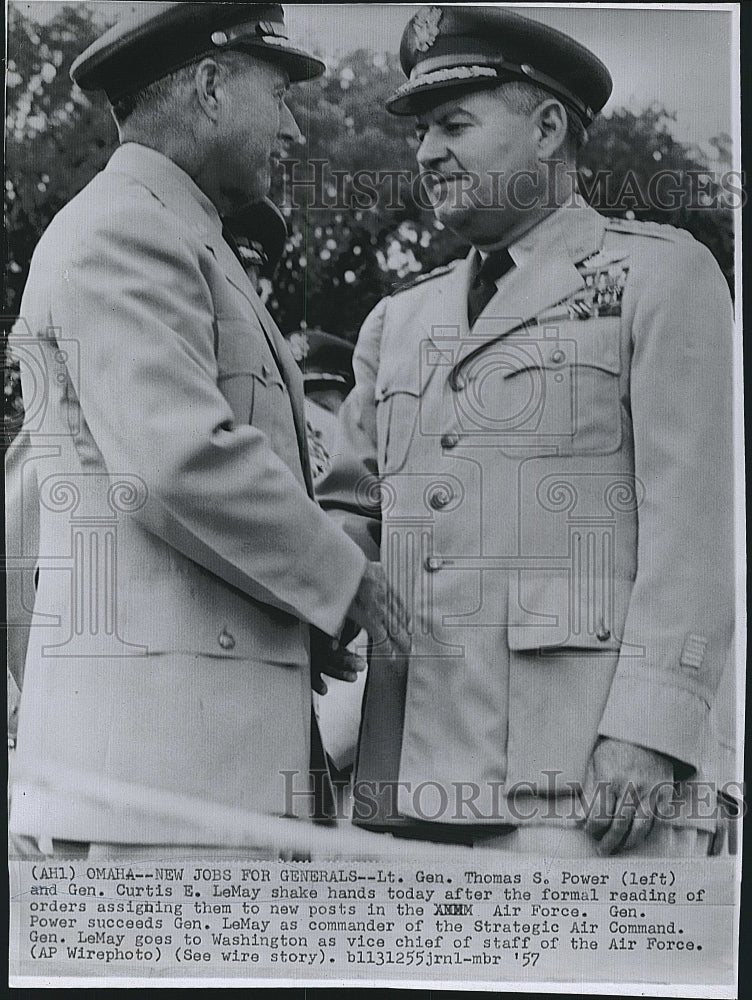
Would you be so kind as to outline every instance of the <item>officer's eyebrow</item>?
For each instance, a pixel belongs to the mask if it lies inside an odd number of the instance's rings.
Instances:
[[[432,120],[437,124],[442,125],[449,119],[459,114],[463,114],[470,118],[476,119],[472,112],[458,102],[454,102],[446,106],[438,113],[433,116]],[[416,130],[421,129],[425,130],[428,126],[425,116],[418,116],[415,125]]]

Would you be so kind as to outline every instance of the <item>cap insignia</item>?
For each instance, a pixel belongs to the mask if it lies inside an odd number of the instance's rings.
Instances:
[[[434,44],[439,32],[439,26],[443,13],[442,9],[436,6],[431,6],[416,13],[413,22],[413,30],[415,37],[415,45],[418,50],[425,52]]]

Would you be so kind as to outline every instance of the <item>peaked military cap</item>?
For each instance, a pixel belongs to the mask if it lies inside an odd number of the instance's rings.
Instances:
[[[70,76],[84,91],[104,90],[111,103],[138,90],[199,58],[229,49],[238,49],[275,63],[286,69],[292,82],[311,79],[324,72],[325,65],[313,56],[290,45],[285,31],[284,14],[281,4],[213,3],[174,2],[156,4],[146,3],[134,14],[119,21],[77,57],[71,68]]]
[[[293,355],[302,370],[306,389],[332,387],[338,387],[346,394],[354,384],[352,361],[354,346],[342,338],[319,329],[294,332],[288,339]]]
[[[387,109],[395,115],[411,115],[449,98],[438,92],[458,88],[493,86],[513,80],[521,80],[538,85],[566,103],[587,126],[608,100],[613,85],[607,67],[588,49],[562,32],[503,8],[457,5],[453,6],[424,6],[410,20],[403,34],[400,51],[401,67],[408,79],[387,101]]]

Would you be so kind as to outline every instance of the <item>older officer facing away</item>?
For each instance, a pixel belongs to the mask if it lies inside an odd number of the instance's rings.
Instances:
[[[402,834],[471,844],[561,853],[706,853],[716,817],[687,800],[685,778],[704,774],[709,712],[732,636],[732,317],[727,287],[711,254],[686,233],[666,226],[606,219],[584,204],[573,190],[577,151],[612,88],[608,70],[591,52],[559,32],[501,8],[429,6],[414,15],[403,34],[401,60],[407,79],[387,104],[392,114],[416,116],[419,167],[437,218],[473,245],[469,256],[431,274],[378,304],[361,330],[354,358],[356,386],[340,412],[338,457],[318,492],[322,503],[374,557],[377,528],[387,576],[399,583],[415,628],[407,671],[371,665],[365,699],[355,791],[355,821]]]
[[[387,601],[383,575],[314,503],[307,457],[301,378],[290,353],[223,233],[222,218],[267,195],[273,161],[302,136],[284,101],[288,84],[320,75],[322,63],[287,44],[280,5],[168,4],[117,24],[75,60],[71,76],[85,90],[105,90],[122,140],[105,169],[55,218],[35,252],[14,340],[21,363],[34,475],[39,485],[39,578],[20,711],[10,829],[46,852],[129,853],[139,845],[199,843],[202,857],[214,841],[204,831],[215,814],[238,819],[233,846],[262,844],[263,822],[243,839],[257,813],[282,815],[291,806],[286,781],[306,789],[310,766],[323,757],[311,709],[309,631],[336,639],[347,617],[398,653],[385,628],[387,610],[399,624],[402,610]],[[305,813],[298,793],[294,812]]]

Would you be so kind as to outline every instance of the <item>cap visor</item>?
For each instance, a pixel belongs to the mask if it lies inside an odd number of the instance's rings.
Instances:
[[[413,91],[396,95],[387,99],[385,105],[388,112],[397,116],[407,116],[419,114],[434,106],[451,100],[457,90],[461,89],[465,92],[479,91],[488,89],[492,89],[501,84],[517,78],[510,75],[500,75],[494,78],[457,80],[449,82],[445,81],[417,85]]]
[[[252,55],[262,58],[281,66],[287,71],[291,83],[307,81],[321,76],[326,70],[325,62],[301,50],[292,47],[281,45],[271,45],[261,41],[259,43],[247,42],[238,44],[231,47],[247,51]]]

